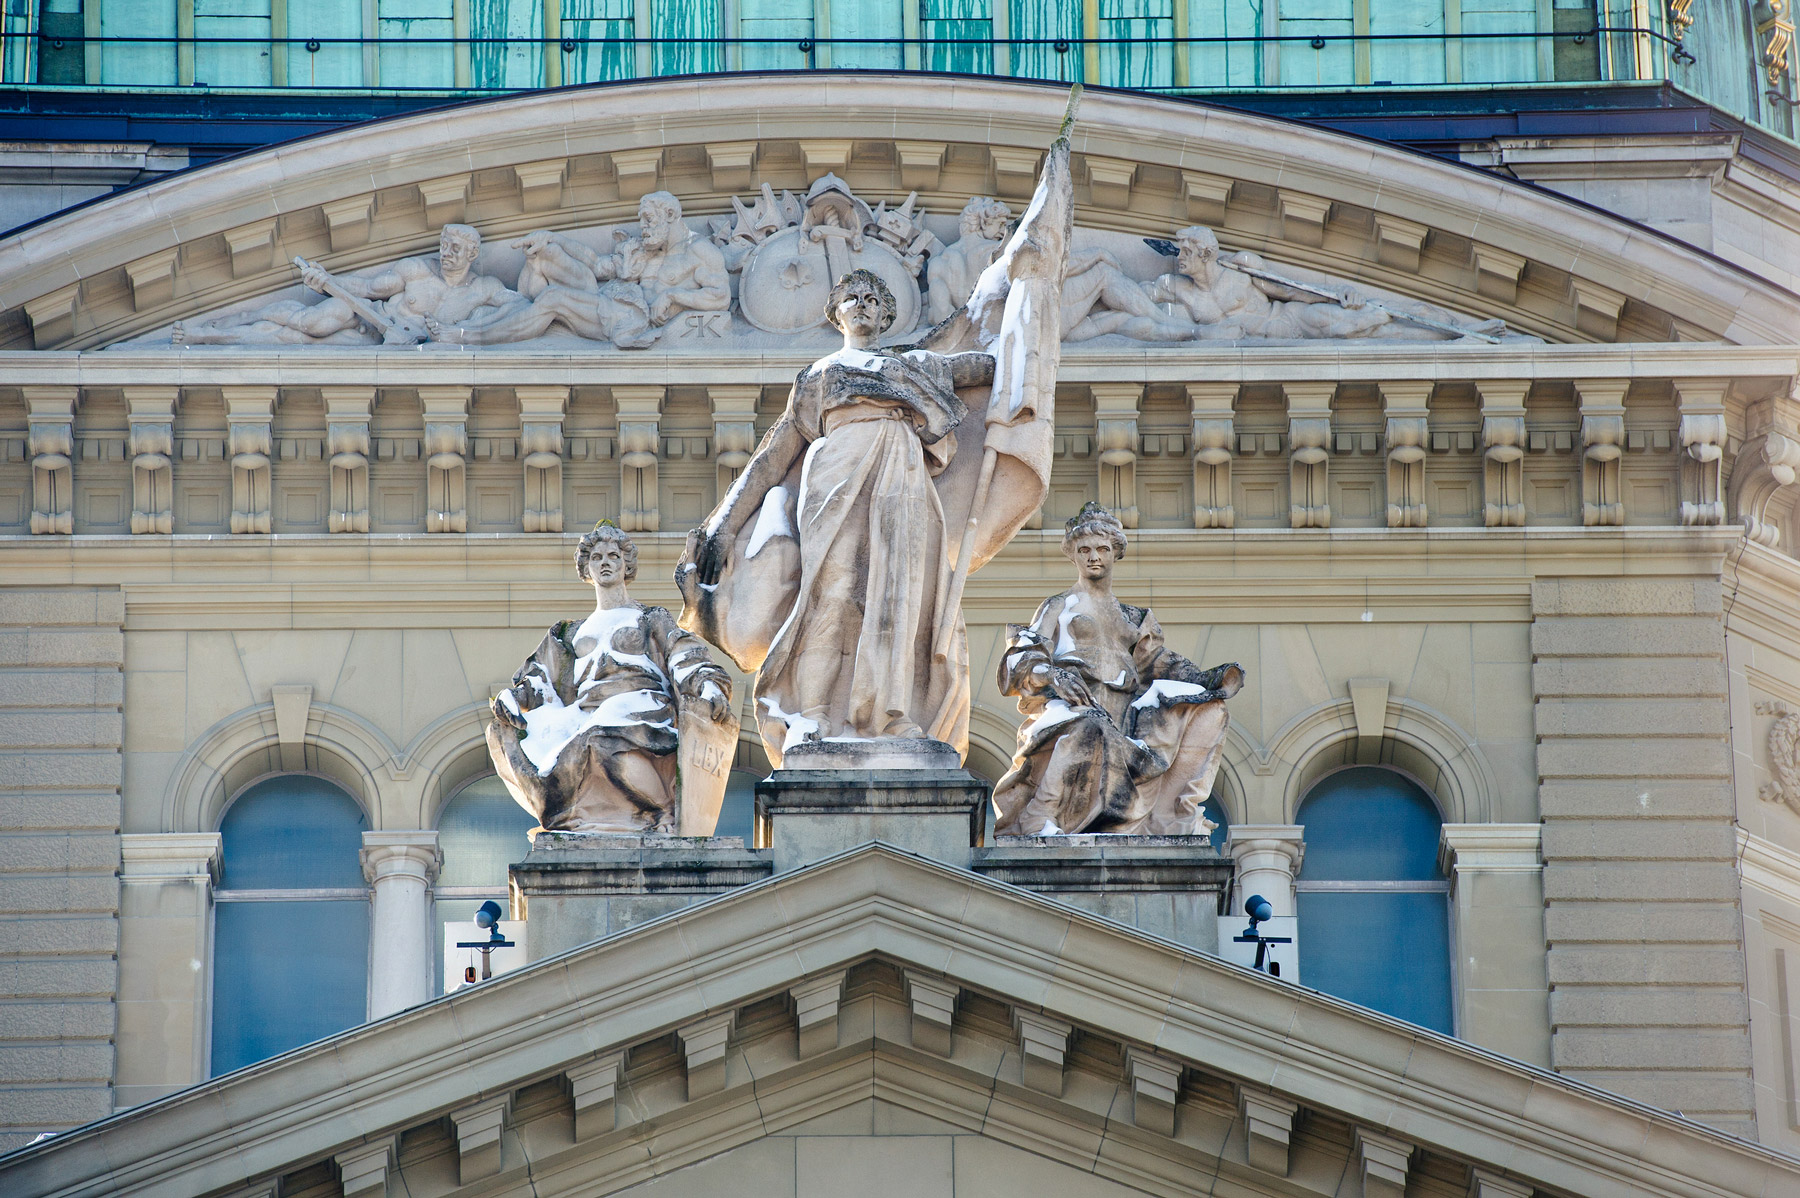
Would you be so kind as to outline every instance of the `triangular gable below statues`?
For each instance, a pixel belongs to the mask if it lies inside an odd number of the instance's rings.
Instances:
[[[825,1195],[855,1188],[907,1194],[1199,1194],[1401,1194],[1770,1195],[1800,1188],[1800,1161],[1476,1048],[1133,931],[1010,887],[873,843],[1,1157],[0,1188],[12,1195],[139,1194],[612,1194],[653,1182],[659,1194]]]

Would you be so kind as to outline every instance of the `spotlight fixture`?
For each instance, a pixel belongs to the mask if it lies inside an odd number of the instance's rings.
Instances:
[[[456,947],[476,949],[481,955],[480,973],[477,979],[475,966],[471,964],[465,970],[464,983],[490,980],[492,976],[491,954],[494,949],[515,947],[515,942],[506,939],[498,927],[503,915],[503,910],[495,900],[487,900],[476,912],[474,921],[478,927],[489,932],[489,937],[486,941],[458,942]]]
[[[1251,921],[1244,932],[1233,939],[1237,943],[1255,943],[1257,948],[1253,969],[1267,973],[1274,977],[1280,977],[1279,964],[1268,956],[1268,945],[1292,943],[1292,937],[1263,936],[1259,930],[1259,925],[1274,918],[1272,904],[1259,893],[1248,897],[1244,906],[1244,911]]]

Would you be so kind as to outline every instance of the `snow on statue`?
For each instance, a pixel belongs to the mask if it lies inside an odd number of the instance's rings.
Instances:
[[[578,575],[595,586],[596,608],[585,620],[558,622],[491,705],[496,718],[486,737],[495,769],[515,799],[549,831],[710,835],[716,825],[736,729],[729,674],[712,660],[704,643],[678,627],[666,608],[636,604],[626,591],[636,574],[637,550],[629,536],[605,521],[581,539],[575,557]]]
[[[719,646],[747,671],[759,671],[755,695],[759,728],[773,766],[797,743],[822,738],[936,740],[965,753],[970,700],[967,639],[959,603],[966,575],[989,560],[1042,505],[1051,465],[1054,385],[1060,350],[1060,294],[1073,226],[1067,121],[1048,153],[1033,202],[998,258],[982,273],[967,304],[913,347],[882,349],[877,341],[896,319],[896,303],[887,284],[873,272],[855,269],[836,280],[825,315],[844,334],[844,347],[800,372],[784,412],[705,525],[692,533],[676,577],[685,602],[680,625]]]
[[[1012,766],[994,789],[995,829],[999,835],[1050,835],[1079,832],[1130,835],[1195,835],[1211,831],[1199,809],[1209,796],[1228,723],[1224,700],[1239,691],[1245,675],[1236,663],[1203,670],[1164,644],[1161,628],[1151,610],[1120,603],[1112,593],[1113,565],[1125,556],[1124,527],[1109,511],[1090,501],[1066,526],[1062,550],[1076,564],[1076,585],[1044,601],[1029,626],[1012,626],[996,679],[1003,694],[1016,697],[1024,720]]]

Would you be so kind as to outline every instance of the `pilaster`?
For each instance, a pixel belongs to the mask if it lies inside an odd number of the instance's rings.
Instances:
[[[523,530],[527,532],[560,532],[564,530],[563,485],[563,423],[569,397],[568,387],[522,386],[515,388],[521,419],[521,452],[524,474]]]
[[[712,409],[717,477],[717,493],[722,499],[748,463],[756,445],[755,416],[762,389],[761,385],[711,385],[707,389]]]
[[[1425,527],[1429,521],[1425,486],[1425,466],[1428,443],[1428,407],[1434,384],[1428,381],[1385,382],[1380,387],[1386,418],[1385,426],[1387,527]]]
[[[1139,523],[1135,464],[1138,456],[1138,418],[1143,389],[1142,384],[1094,384],[1090,387],[1095,407],[1098,462],[1098,491],[1101,503],[1112,510],[1126,528],[1137,528]]]
[[[1681,451],[1680,523],[1691,526],[1721,525],[1725,519],[1722,485],[1722,461],[1727,440],[1725,402],[1729,378],[1684,378],[1673,380],[1679,413],[1678,438]]]
[[[364,387],[323,387],[321,393],[327,408],[327,450],[330,466],[330,499],[329,530],[334,533],[369,532],[369,488],[370,418],[375,390]]]
[[[190,967],[192,962],[210,960],[212,894],[221,861],[221,835],[214,833],[127,834],[121,836],[118,1044],[115,1102],[120,1109],[154,1099],[206,1078],[208,1027],[207,973]]]
[[[628,532],[660,530],[659,496],[660,410],[666,391],[663,386],[616,386],[611,389],[618,411],[618,434],[621,468],[620,527]]]
[[[1192,412],[1194,510],[1194,528],[1218,528],[1228,529],[1236,526],[1232,487],[1232,466],[1235,441],[1234,406],[1239,387],[1237,383],[1189,384],[1186,388]]]
[[[1584,379],[1576,382],[1581,417],[1582,467],[1582,517],[1584,526],[1617,526],[1625,523],[1620,476],[1620,460],[1625,446],[1624,399],[1630,383],[1626,380],[1606,380]]]
[[[428,533],[462,533],[468,530],[467,497],[467,420],[472,390],[465,387],[422,387],[418,391],[424,414],[424,447],[427,469],[426,529]]]
[[[1525,400],[1530,388],[1528,380],[1484,380],[1479,386],[1482,422],[1484,523],[1488,527],[1524,527],[1526,515],[1523,493],[1523,460],[1526,447]]]
[[[230,526],[233,533],[270,533],[272,528],[272,419],[278,393],[274,387],[231,386],[222,389],[228,412],[228,451],[231,455],[232,477],[232,505]]]
[[[173,415],[180,397],[179,387],[131,387],[122,389],[128,410],[129,428],[127,451],[132,461],[132,508],[130,528],[133,534],[172,533],[172,493]]]
[[[1282,385],[1288,402],[1289,480],[1290,524],[1295,528],[1330,528],[1331,516],[1328,470],[1331,435],[1331,402],[1336,390],[1336,382],[1291,382]]]
[[[76,387],[27,386],[20,389],[27,407],[28,445],[32,469],[32,507],[29,526],[31,534],[70,534],[73,530],[73,418],[81,394]]]
[[[1551,1061],[1544,932],[1540,824],[1527,824],[1444,824],[1441,832],[1440,863],[1452,880],[1452,959],[1455,976],[1456,1030],[1462,1039],[1544,1067]]]

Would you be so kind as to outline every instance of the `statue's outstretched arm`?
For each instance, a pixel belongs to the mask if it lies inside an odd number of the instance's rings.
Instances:
[[[779,485],[806,448],[806,441],[793,418],[791,397],[789,408],[764,437],[741,474],[700,532],[702,537],[695,559],[698,570],[698,581],[705,586],[717,585],[731,547],[747,522],[758,512],[769,489]]]

